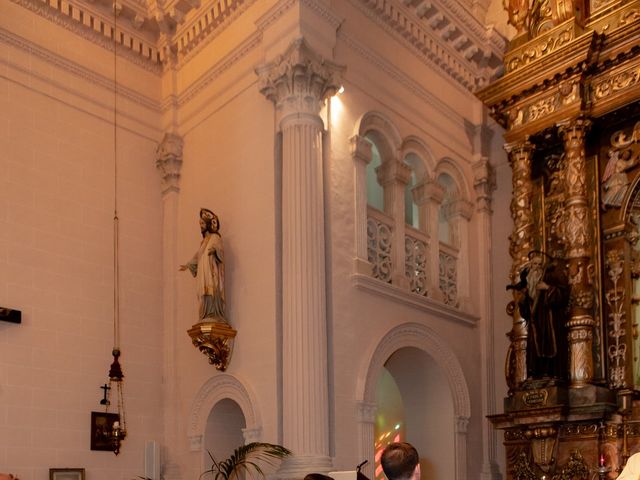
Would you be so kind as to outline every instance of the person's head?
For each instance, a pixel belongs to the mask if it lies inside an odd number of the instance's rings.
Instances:
[[[217,216],[210,210],[205,208],[201,208],[200,213],[200,226],[203,237],[207,232],[212,233],[216,233],[219,229],[219,221]]]
[[[388,445],[381,454],[381,464],[384,472],[389,480],[419,480],[420,476],[420,469],[418,452],[412,445],[406,442],[396,442]]]

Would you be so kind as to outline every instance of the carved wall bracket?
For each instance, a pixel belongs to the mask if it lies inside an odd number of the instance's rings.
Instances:
[[[220,321],[214,322],[203,322],[195,324],[188,331],[194,346],[207,357],[210,364],[220,371],[225,371],[228,366],[232,354],[234,339],[237,332],[225,322]]]

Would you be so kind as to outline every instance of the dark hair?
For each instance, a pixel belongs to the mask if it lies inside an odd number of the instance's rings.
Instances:
[[[381,454],[381,464],[384,472],[389,480],[405,480],[411,478],[415,469],[419,462],[419,458],[417,450],[410,444],[406,442],[396,442],[388,445]]]
[[[334,480],[333,477],[328,476],[324,474],[318,473],[308,473],[304,478],[304,480]]]

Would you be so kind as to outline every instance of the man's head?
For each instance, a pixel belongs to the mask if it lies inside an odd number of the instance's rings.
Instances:
[[[419,456],[417,450],[410,444],[406,442],[396,442],[388,445],[381,454],[381,464],[384,472],[389,480],[419,480],[420,476]]]
[[[217,232],[219,228],[219,221],[217,216],[210,210],[205,208],[201,208],[200,213],[200,222],[201,232],[204,237],[206,232],[213,233]]]

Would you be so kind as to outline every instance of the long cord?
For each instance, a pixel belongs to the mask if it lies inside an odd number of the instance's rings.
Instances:
[[[114,75],[113,92],[113,132],[114,154],[114,300],[114,350],[119,349],[119,260],[118,256],[119,250],[119,230],[118,207],[117,201],[118,197],[118,179],[117,140],[117,13],[117,7],[114,1],[113,8],[113,18],[114,22],[113,31],[113,48],[114,52],[113,59],[113,71]]]

